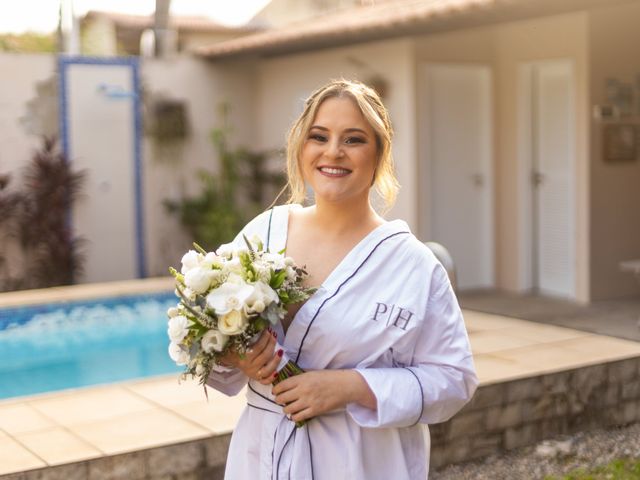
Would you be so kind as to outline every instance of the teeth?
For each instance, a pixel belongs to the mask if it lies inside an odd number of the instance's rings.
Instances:
[[[325,172],[331,174],[344,174],[349,173],[349,170],[338,168],[325,167],[321,167],[320,171]]]

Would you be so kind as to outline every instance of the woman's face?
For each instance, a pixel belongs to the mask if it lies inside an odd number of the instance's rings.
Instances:
[[[300,166],[304,179],[313,189],[317,201],[324,201],[334,203],[349,203],[360,200],[367,201],[376,166],[377,149],[375,133],[352,99],[333,97],[327,99],[320,105],[303,146],[300,159]]]

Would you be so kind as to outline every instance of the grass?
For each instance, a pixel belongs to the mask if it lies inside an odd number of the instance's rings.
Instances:
[[[617,459],[604,466],[597,467],[591,470],[578,469],[563,476],[547,476],[544,480],[640,480],[640,459]]]

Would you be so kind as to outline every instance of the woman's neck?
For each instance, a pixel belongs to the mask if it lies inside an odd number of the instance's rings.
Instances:
[[[353,232],[361,230],[370,230],[385,222],[375,211],[367,199],[364,201],[350,202],[348,205],[343,202],[336,203],[317,201],[313,209],[312,215],[314,223],[325,232],[331,234],[340,235],[346,232]]]

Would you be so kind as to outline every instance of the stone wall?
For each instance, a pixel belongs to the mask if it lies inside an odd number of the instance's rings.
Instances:
[[[230,434],[226,434],[184,443],[117,455],[103,457],[74,463],[0,476],[1,480],[170,480],[222,480],[230,438]]]
[[[479,458],[504,451],[532,444],[562,434],[569,434],[596,428],[627,424],[640,421],[640,357],[618,361],[506,382],[482,385],[470,403],[449,421],[431,426],[431,469],[437,469],[446,465]],[[95,459],[64,465],[0,476],[0,480],[211,480],[222,479],[230,438],[229,434],[173,445]]]
[[[603,364],[595,365],[508,382],[482,385],[470,403],[449,421],[430,426],[431,438],[431,468],[439,468],[448,464],[479,458],[492,454],[536,443],[554,436],[603,427],[628,424],[640,420],[640,357]]]

